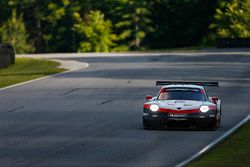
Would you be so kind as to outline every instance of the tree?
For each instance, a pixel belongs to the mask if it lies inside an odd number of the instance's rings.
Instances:
[[[133,49],[137,50],[141,49],[142,43],[148,33],[154,31],[150,17],[151,13],[152,14],[150,9],[151,5],[151,1],[145,0],[119,0],[115,1],[111,0],[107,0],[112,7],[111,11],[113,14],[113,18],[115,27],[115,31],[118,35],[119,43],[121,48],[125,50]]]
[[[103,14],[99,11],[90,11],[90,13],[86,15],[82,19],[79,13],[75,13],[75,18],[77,22],[78,23],[75,23],[73,28],[78,34],[83,36],[84,40],[80,43],[80,47],[78,48],[78,52],[108,52],[112,50],[112,49],[115,45],[114,41],[116,40],[116,36],[112,32],[112,22],[109,20],[105,20],[104,18],[104,14]]]
[[[153,48],[167,48],[182,47],[199,45],[203,38],[209,31],[209,26],[213,20],[216,5],[216,1],[206,0],[155,0],[152,7],[155,12],[151,15],[151,19],[155,28],[155,32],[149,34],[149,38],[146,39],[146,42]]]
[[[10,7],[6,4],[8,4],[8,0],[0,0],[0,14],[1,16],[0,21],[0,25],[4,24],[2,23],[4,22],[11,16],[12,12],[11,8],[8,8]]]
[[[22,15],[18,17],[17,18],[16,13],[15,9],[12,13],[12,17],[5,22],[1,28],[0,26],[0,32],[1,40],[3,43],[8,42],[6,43],[11,43],[12,45],[15,49],[17,53],[29,53],[34,51],[34,49],[33,45],[29,44],[28,41],[28,37],[29,37],[26,31],[26,30],[22,17]]]
[[[228,37],[232,38],[241,37],[241,38],[250,37],[250,0],[240,0],[242,1],[236,0],[231,0],[230,2],[223,0],[220,4],[220,8],[216,9],[215,18],[215,23],[211,24],[210,27],[211,29],[215,29],[216,33],[219,37]]]
[[[48,13],[48,9],[47,5],[49,0],[8,0],[7,4],[11,9],[16,10],[18,14],[22,13],[23,14],[23,18],[25,22],[26,27],[31,37],[32,42],[34,43],[37,52],[42,52],[44,51],[45,43],[43,37],[43,31],[45,26],[44,21],[46,14],[47,11]]]
[[[99,31],[89,21],[90,11],[100,11],[100,15],[103,15],[103,22],[110,22],[111,25],[103,24],[103,26],[108,27],[109,35],[105,35],[111,41],[107,48],[117,51],[126,50],[142,50],[145,48],[151,48],[155,49],[173,47],[181,47],[198,45],[207,33],[214,30],[208,28],[212,21],[214,21],[214,13],[218,3],[225,2],[229,0],[210,1],[212,0],[97,0],[6,0],[0,0],[0,11],[1,15],[0,22],[1,25],[10,18],[12,10],[16,10],[18,16],[22,14],[23,18],[30,41],[35,44],[36,52],[74,52],[83,45],[84,42],[93,43],[84,31],[80,26],[92,26],[94,31]],[[249,20],[244,20],[244,24],[231,24],[231,21],[225,25],[235,25],[236,28],[231,28],[243,32],[249,27]],[[249,0],[244,0],[237,2],[237,0],[230,0],[230,3],[223,3],[226,5],[235,3],[240,4],[248,2],[244,8],[244,16],[238,16],[245,19],[245,15],[248,15],[245,9],[249,9]],[[218,29],[224,27],[225,15],[215,23],[216,31],[221,34]],[[226,16],[230,20],[236,21],[230,16]],[[218,8],[225,13],[223,7]],[[233,9],[236,12],[241,10]]]

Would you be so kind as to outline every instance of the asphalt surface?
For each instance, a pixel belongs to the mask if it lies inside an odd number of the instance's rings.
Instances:
[[[82,166],[91,167],[161,167],[174,166],[198,151],[231,128],[250,113],[249,105],[250,93],[250,54],[229,54],[225,53],[215,54],[198,53],[180,54],[170,53],[164,56],[157,55],[151,56],[136,55],[132,56],[114,56],[105,57],[97,56],[93,57],[89,56],[76,58],[68,58],[64,56],[61,60],[70,60],[90,63],[88,68],[71,72],[0,91],[0,167],[7,167],[74,167]],[[222,127],[216,131],[165,130],[156,130],[150,131],[142,129],[142,109],[145,95],[156,95],[159,88],[155,87],[155,80],[174,80],[219,81],[221,86],[217,88],[207,88],[209,95],[221,97],[223,104]]]

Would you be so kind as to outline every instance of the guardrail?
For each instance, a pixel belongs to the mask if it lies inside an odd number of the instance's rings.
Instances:
[[[3,43],[5,44],[0,44],[0,69],[2,68],[6,68],[15,63],[15,51],[12,45],[7,43]]]

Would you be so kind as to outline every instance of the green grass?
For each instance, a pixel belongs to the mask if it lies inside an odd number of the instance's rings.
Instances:
[[[26,81],[53,74],[61,72],[65,70],[66,69],[58,68],[60,64],[56,62],[45,60],[40,59],[20,58],[16,58],[16,63],[8,68],[4,69],[0,69],[0,88],[8,86]]]
[[[250,165],[250,122],[249,122],[241,128],[229,138],[225,141],[220,144],[212,150],[199,159],[190,164],[188,167],[214,167],[212,166],[219,167],[249,167]]]

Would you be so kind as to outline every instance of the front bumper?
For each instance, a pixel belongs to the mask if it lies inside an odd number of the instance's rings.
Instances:
[[[143,115],[143,121],[148,124],[152,125],[154,127],[165,127],[169,128],[172,127],[189,128],[193,128],[193,127],[197,128],[198,127],[203,128],[211,127],[216,124],[216,111],[210,111],[206,113],[200,113],[202,112],[197,113],[187,114],[172,114],[168,113],[152,112],[145,112],[144,110]]]

